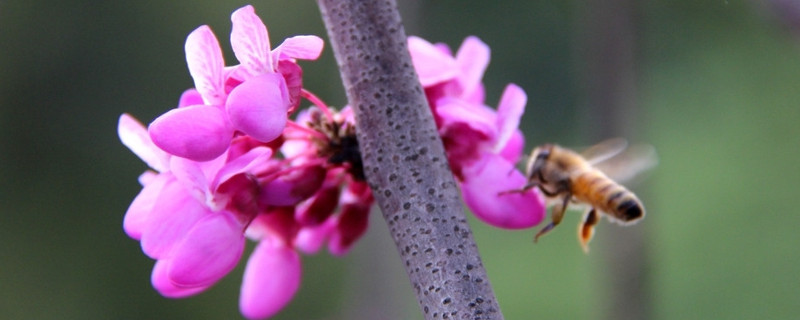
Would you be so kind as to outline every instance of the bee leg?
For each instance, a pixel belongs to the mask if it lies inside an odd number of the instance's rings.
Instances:
[[[567,193],[563,198],[563,200],[554,205],[551,219],[551,222],[537,233],[534,238],[534,242],[537,242],[539,237],[545,234],[551,230],[561,222],[567,206],[571,198],[571,194]]]
[[[588,253],[589,251],[588,243],[592,238],[594,234],[594,227],[598,222],[600,217],[599,216],[594,208],[591,208],[584,214],[583,221],[579,226],[578,235],[580,243],[585,253]]]
[[[540,186],[539,182],[529,182],[524,186],[518,189],[513,189],[499,192],[498,195],[503,195],[515,193],[523,193],[533,188]]]

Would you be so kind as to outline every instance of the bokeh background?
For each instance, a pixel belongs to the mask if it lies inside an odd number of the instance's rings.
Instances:
[[[632,1],[520,1],[510,2],[441,0],[404,2],[401,7],[408,33],[457,47],[467,35],[476,35],[492,47],[492,61],[485,78],[488,104],[495,105],[506,82],[518,83],[530,97],[522,126],[529,147],[546,142],[582,147],[615,135],[656,147],[661,163],[633,188],[648,207],[648,217],[635,227],[624,228],[602,221],[590,255],[583,254],[574,237],[578,214],[569,212],[562,226],[534,245],[531,240],[534,230],[510,231],[491,228],[472,220],[476,238],[504,314],[509,319],[795,319],[800,312],[800,241],[798,205],[800,173],[800,4],[794,0]],[[237,302],[242,265],[207,293],[181,300],[164,299],[149,286],[151,262],[121,229],[123,213],[140,188],[135,178],[147,167],[118,142],[116,127],[118,116],[125,111],[147,123],[176,104],[181,92],[192,85],[184,60],[183,45],[186,35],[200,24],[209,24],[219,36],[229,64],[235,61],[229,46],[230,12],[247,3],[236,1],[0,1],[0,319],[231,319],[240,317]],[[375,212],[368,235],[343,259],[323,254],[304,257],[304,277],[299,294],[277,319],[421,319],[405,274],[380,215]],[[302,34],[326,35],[314,1],[265,0],[251,2],[270,29],[273,45],[287,36]],[[335,106],[346,103],[329,45],[319,61],[303,63],[306,86]]]

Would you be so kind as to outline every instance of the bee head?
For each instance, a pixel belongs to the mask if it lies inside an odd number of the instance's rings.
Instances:
[[[541,179],[541,171],[548,159],[551,153],[553,146],[554,145],[546,144],[535,148],[532,152],[529,161],[527,169],[527,174],[529,179],[535,177]]]

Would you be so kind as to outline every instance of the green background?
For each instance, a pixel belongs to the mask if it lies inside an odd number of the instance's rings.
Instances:
[[[580,251],[573,232],[580,215],[570,212],[561,226],[534,246],[531,240],[534,230],[508,231],[488,227],[472,220],[476,238],[504,314],[509,319],[602,319],[610,308],[637,310],[632,301],[615,301],[611,275],[623,265],[642,264],[637,276],[645,311],[640,316],[653,319],[792,319],[800,313],[798,182],[800,178],[800,38],[780,15],[791,16],[788,10],[774,10],[758,1],[651,1],[639,1],[634,10],[634,112],[630,141],[654,145],[661,161],[644,182],[633,187],[648,208],[648,218],[628,229],[602,221],[589,256]],[[193,298],[174,300],[163,298],[149,286],[151,262],[121,229],[123,213],[140,188],[136,178],[146,167],[118,141],[115,128],[120,114],[127,111],[146,123],[176,105],[180,93],[192,84],[185,65],[183,46],[186,35],[201,24],[209,24],[219,37],[229,64],[235,63],[229,46],[230,12],[246,3],[233,1],[128,1],[0,1],[0,319],[214,319],[239,317],[237,300],[243,264],[211,290]],[[607,138],[588,134],[597,123],[586,95],[583,42],[594,30],[582,29],[587,3],[575,1],[504,1],[408,1],[401,7],[408,33],[457,47],[467,35],[476,35],[491,46],[493,57],[485,78],[488,105],[495,105],[505,83],[515,82],[528,92],[529,101],[522,127],[528,137],[527,148],[547,141],[580,147]],[[333,258],[326,253],[303,257],[303,284],[293,301],[276,319],[420,319],[420,312],[380,215],[375,211],[369,233],[345,258]],[[293,34],[315,34],[327,38],[314,1],[252,1],[269,28],[273,45]],[[305,86],[336,106],[346,102],[328,43],[318,62],[304,62]],[[623,246],[611,240],[630,231],[642,234],[643,261],[621,261],[608,258]]]

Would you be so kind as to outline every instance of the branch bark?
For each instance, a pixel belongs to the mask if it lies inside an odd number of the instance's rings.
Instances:
[[[426,319],[503,319],[463,210],[459,191],[449,167],[431,112],[408,53],[406,35],[394,0],[318,0],[350,104],[355,110],[360,148],[367,180],[382,211]]]

